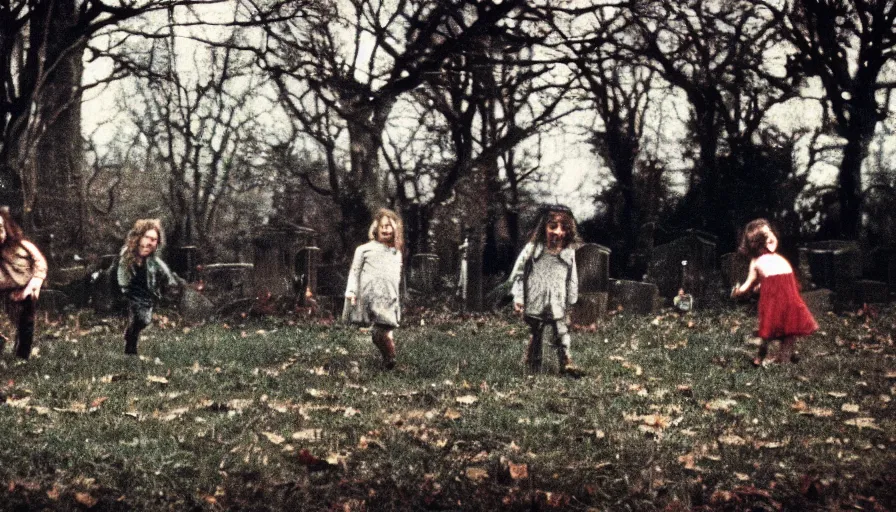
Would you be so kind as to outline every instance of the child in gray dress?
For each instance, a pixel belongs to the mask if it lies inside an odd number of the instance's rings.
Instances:
[[[345,295],[346,300],[343,312],[343,321],[372,326],[372,341],[382,354],[384,365],[388,370],[395,367],[395,348],[393,334],[393,329],[399,326],[401,312],[399,291],[401,280],[403,241],[403,224],[396,212],[386,209],[380,209],[376,214],[368,233],[370,241],[356,248],[350,270]]]
[[[543,330],[547,325],[553,329],[553,342],[557,352],[560,373],[572,376],[581,376],[582,372],[573,364],[570,354],[570,339],[566,319],[568,308],[576,302],[578,297],[578,279],[575,260],[575,246],[578,242],[576,223],[570,210],[566,206],[552,205],[543,209],[539,223],[518,257],[510,276],[515,312],[522,314],[531,331],[531,335],[526,355],[526,364],[532,372],[541,371]]]

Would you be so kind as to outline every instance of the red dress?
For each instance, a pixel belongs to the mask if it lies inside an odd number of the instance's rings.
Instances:
[[[803,336],[811,334],[818,329],[818,325],[802,299],[793,273],[771,275],[762,279],[760,289],[760,296],[758,305],[759,327],[759,336],[763,339],[775,339],[787,336]]]

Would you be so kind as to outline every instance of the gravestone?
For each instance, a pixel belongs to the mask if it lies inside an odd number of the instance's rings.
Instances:
[[[201,265],[197,266],[197,280],[202,283],[204,296],[213,303],[220,306],[238,299],[254,296],[251,282],[254,265],[250,263],[212,263],[214,264]]]
[[[852,282],[861,277],[862,273],[862,257],[860,248],[856,242],[848,241],[832,240],[812,243],[800,249],[801,257],[806,260],[812,284],[820,288],[826,288],[838,293],[848,291]]]
[[[888,286],[889,293],[896,293],[896,246],[891,245],[873,248],[869,255],[869,276],[873,279],[885,282]]]
[[[411,259],[410,274],[410,287],[421,293],[429,293],[435,291],[438,285],[438,278],[439,258],[436,254],[426,253],[415,254]]]
[[[622,312],[637,314],[654,314],[659,308],[659,291],[657,285],[652,283],[624,280],[617,280],[611,279],[609,282],[609,288],[608,307],[612,310],[617,310],[621,309]]]
[[[647,282],[655,283],[661,297],[674,297],[680,288],[684,288],[685,292],[700,300],[712,292],[717,275],[716,262],[716,236],[694,229],[685,230],[683,236],[669,243],[654,247],[648,270]]]
[[[201,293],[191,286],[184,286],[178,306],[178,310],[184,320],[188,323],[199,323],[209,319],[215,313],[215,307],[213,303]]]
[[[886,303],[889,299],[889,292],[887,282],[863,279],[858,279],[845,286],[842,292],[846,301],[853,305],[860,305],[868,303]]]
[[[317,295],[318,282],[318,276],[317,269],[319,264],[320,250],[312,237],[311,244],[301,249],[297,257],[296,270],[298,277],[300,294],[303,296],[308,292],[313,296]]]
[[[591,243],[581,245],[576,251],[576,267],[578,278],[578,301],[573,307],[571,313],[571,319],[574,324],[589,325],[595,323],[605,315],[608,306],[609,274],[609,261],[611,250],[604,246]]]
[[[301,295],[305,290],[298,290],[301,286],[301,277],[297,272],[297,265],[299,252],[306,247],[312,247],[316,233],[313,229],[297,226],[276,227],[272,226],[264,226],[257,230],[257,235],[253,238],[254,254],[252,281],[253,291],[256,297],[276,297]]]

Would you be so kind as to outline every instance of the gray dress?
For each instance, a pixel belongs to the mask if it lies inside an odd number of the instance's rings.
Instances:
[[[571,247],[566,247],[558,254],[550,254],[542,244],[534,244],[530,242],[526,245],[517,259],[509,279],[513,283],[512,292],[516,303],[524,304],[526,316],[547,321],[562,320],[565,316],[568,307],[576,303],[578,298],[578,279],[575,260],[575,250]]]
[[[398,328],[400,321],[400,289],[402,262],[402,256],[400,252],[377,241],[372,241],[359,246],[355,251],[347,282],[346,295],[352,294],[357,298],[354,306],[346,299],[343,312],[343,320],[347,322],[366,325],[372,324]]]

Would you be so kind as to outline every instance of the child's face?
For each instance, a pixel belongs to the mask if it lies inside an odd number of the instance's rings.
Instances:
[[[138,257],[145,258],[154,253],[158,246],[159,236],[158,232],[154,229],[149,229],[144,233],[139,242],[138,249]]]
[[[556,217],[549,220],[546,225],[546,236],[549,249],[550,248],[557,248],[562,247],[567,233],[566,229],[562,223]]]
[[[379,242],[389,245],[394,242],[394,227],[390,218],[384,217],[380,219],[377,235]]]
[[[765,235],[766,239],[765,244],[766,249],[771,253],[775,253],[778,246],[778,241],[775,235],[769,227],[770,226],[763,226],[762,231]]]

